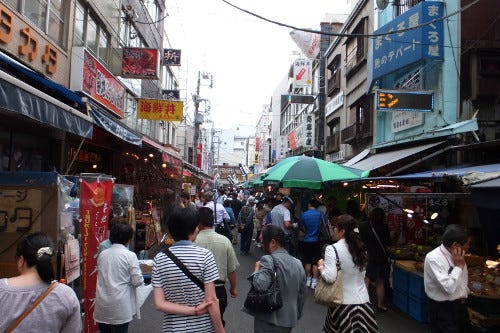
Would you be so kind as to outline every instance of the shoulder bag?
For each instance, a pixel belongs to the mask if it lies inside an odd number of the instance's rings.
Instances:
[[[369,221],[371,229],[381,248],[386,258],[387,264],[390,265],[391,265],[391,260],[389,256],[388,256],[384,246],[379,237],[376,231],[371,223]]]
[[[6,333],[12,333],[16,327],[36,308],[43,300],[58,284],[58,282],[53,282],[29,307],[17,318],[15,322],[14,322],[7,328]]]
[[[252,284],[251,288],[247,295],[244,303],[244,307],[254,312],[268,312],[275,311],[283,306],[279,283],[277,277],[277,268],[273,256],[271,255],[273,262],[274,271],[272,275],[272,279],[271,284],[268,290],[261,292],[256,290]]]
[[[317,286],[315,290],[314,298],[316,303],[330,307],[334,307],[343,304],[343,279],[340,261],[339,260],[339,256],[335,246],[331,245],[336,253],[337,278],[334,283],[328,283],[320,276]]]
[[[333,241],[333,233],[330,222],[322,212],[320,212],[320,222],[318,226],[318,241],[324,244],[331,244]]]
[[[204,292],[204,283],[198,278],[192,274],[184,264],[183,264],[168,248],[163,250],[163,254],[164,252],[181,270],[190,280],[194,283]]]

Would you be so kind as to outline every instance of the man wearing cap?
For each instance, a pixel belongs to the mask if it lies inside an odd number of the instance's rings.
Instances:
[[[275,206],[271,211],[271,224],[282,228],[285,233],[285,241],[284,248],[291,254],[291,240],[292,236],[293,226],[291,219],[290,210],[294,203],[292,199],[288,196],[284,196],[281,203]]]
[[[255,213],[254,207],[256,203],[255,197],[251,196],[247,199],[247,204],[242,208],[238,217],[238,227],[240,231],[241,235],[240,242],[240,250],[241,254],[245,255],[249,254],[250,247],[252,239],[254,227],[254,223],[253,221]]]

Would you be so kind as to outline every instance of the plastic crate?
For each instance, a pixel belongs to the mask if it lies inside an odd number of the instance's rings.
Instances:
[[[409,288],[409,272],[400,268],[396,265],[393,266],[392,279],[393,289],[398,290],[398,291],[403,293],[408,294]]]
[[[393,292],[393,296],[392,301],[393,299],[393,304],[403,312],[408,313],[409,298],[407,293],[394,289]]]
[[[425,323],[429,322],[427,302],[424,298],[424,300],[416,298],[410,295],[408,302],[408,314],[415,319],[420,322],[425,322]]]
[[[421,276],[414,273],[409,273],[409,294],[410,296],[420,300],[426,300],[426,297],[424,285],[424,278]]]

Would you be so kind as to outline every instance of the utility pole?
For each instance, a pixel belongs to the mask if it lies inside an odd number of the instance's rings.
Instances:
[[[200,93],[200,87],[201,73],[202,72],[198,71],[198,76],[197,83],[196,94],[194,97],[195,112],[194,117],[194,139],[193,143],[194,147],[193,152],[193,164],[196,165],[197,161],[198,150],[199,142],[200,126],[202,122],[199,116]]]

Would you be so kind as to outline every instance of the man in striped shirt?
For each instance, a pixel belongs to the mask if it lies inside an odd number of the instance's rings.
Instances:
[[[193,243],[197,235],[198,217],[198,211],[187,208],[182,209],[174,209],[167,222],[168,229],[175,242],[168,249],[187,269],[193,275],[193,279],[187,276],[173,260],[163,251],[157,254],[154,259],[152,278],[155,308],[164,313],[162,328],[163,333],[185,332],[196,333],[218,333],[225,332],[221,319],[214,282],[219,279],[219,275],[213,254],[208,250]]]

